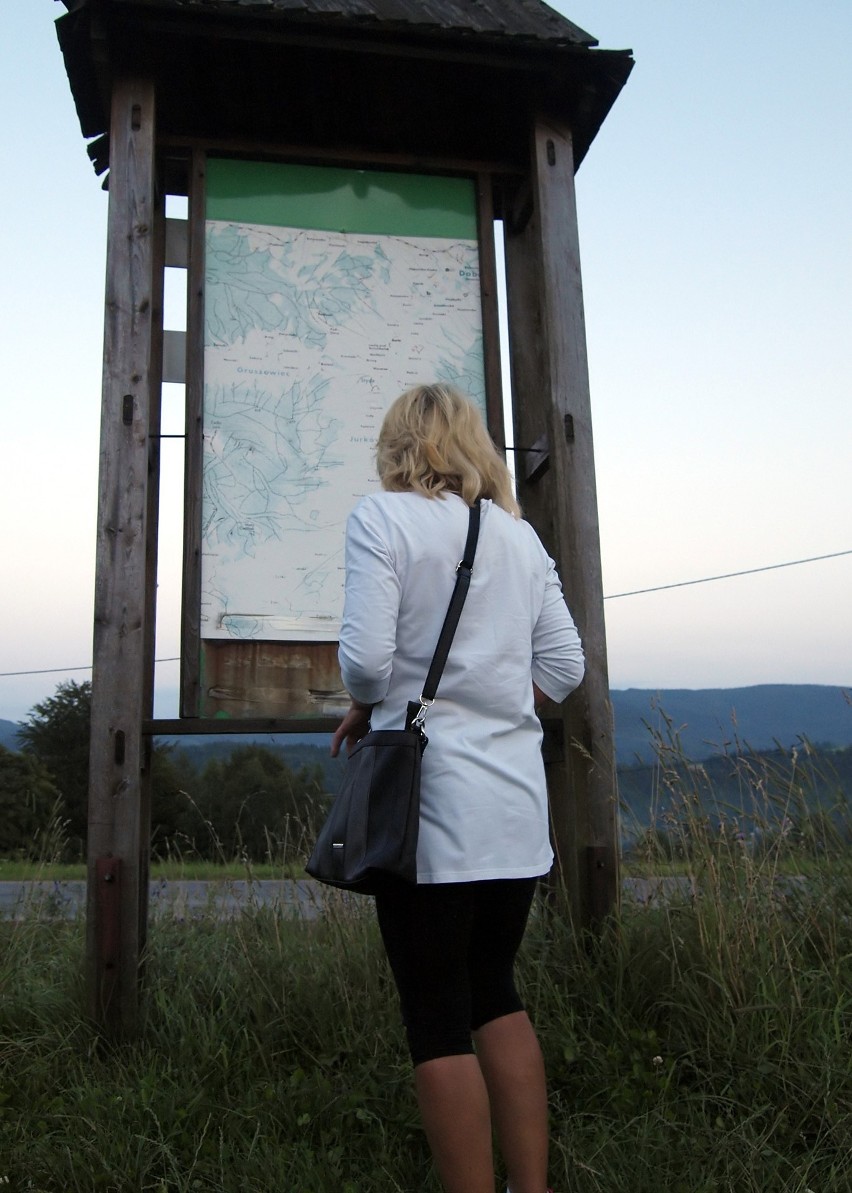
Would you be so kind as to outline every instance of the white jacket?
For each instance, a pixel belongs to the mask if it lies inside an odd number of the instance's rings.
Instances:
[[[532,680],[551,698],[560,702],[581,682],[584,664],[580,639],[564,600],[555,567],[531,527],[487,500],[482,502],[481,526],[469,592],[426,728],[429,743],[423,757],[417,882],[434,883],[530,877],[546,873],[552,864],[540,724],[534,711]],[[373,705],[372,728],[403,728],[407,702],[419,698],[451,595],[468,528],[468,507],[458,495],[430,499],[415,493],[374,493],[360,500],[347,523],[345,601],[338,656],[344,682],[353,698]]]

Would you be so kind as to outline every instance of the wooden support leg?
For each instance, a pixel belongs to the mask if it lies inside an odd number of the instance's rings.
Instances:
[[[150,435],[159,392],[154,339],[158,286],[155,267],[154,85],[147,81],[119,77],[114,84],[110,136],[110,179],[97,554],[89,803],[87,937],[88,1006],[93,1018],[109,1036],[133,1035],[138,1025],[138,978],[146,878],[140,861],[148,846],[148,831],[141,792],[143,761],[142,722],[150,713],[153,618],[148,550]]]
[[[568,603],[579,628],[586,656],[586,676],[582,684],[561,709],[545,708],[545,719],[561,721],[561,742],[551,727],[547,729],[546,758],[555,844],[560,872],[578,926],[588,926],[615,902],[617,887],[617,815],[612,717],[609,697],[591,415],[570,129],[541,118],[535,124],[531,145],[530,177],[516,204],[517,218],[508,222],[506,240],[507,286],[516,443],[539,446],[548,467],[533,467],[520,483],[520,500],[525,513],[557,563]],[[594,870],[589,870],[588,849],[597,850]],[[595,876],[594,892],[588,877]]]

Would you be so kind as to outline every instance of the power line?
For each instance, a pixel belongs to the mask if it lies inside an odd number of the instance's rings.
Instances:
[[[53,668],[37,670],[29,670],[0,673],[0,678],[22,676],[46,674],[67,673],[92,670],[92,663],[75,667]],[[154,663],[164,663],[174,661],[180,661],[179,657],[156,659]]]
[[[604,600],[618,599],[622,597],[662,591],[675,588],[706,583],[724,579],[754,574],[848,555],[852,554],[852,549],[839,552],[782,563],[754,568],[692,580],[668,584],[604,596]]]
[[[795,566],[835,558],[852,555],[852,549],[843,551],[812,557],[691,580],[623,592],[603,596],[604,600],[618,599],[624,597],[652,593],[676,588],[701,584]],[[0,678],[48,674],[66,673],[92,670],[92,664],[76,667],[54,668],[35,670],[29,670],[0,673]],[[163,663],[181,661],[178,656],[166,658],[156,659],[154,663]]]

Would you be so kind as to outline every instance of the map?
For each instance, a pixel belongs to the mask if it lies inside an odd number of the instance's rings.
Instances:
[[[384,414],[394,399],[414,383],[447,380],[469,395],[484,413],[485,395],[477,241],[320,231],[208,220],[206,228],[204,451],[202,507],[202,638],[333,641],[338,637],[343,603],[343,546],[346,517],[359,497],[378,487],[373,450]]]

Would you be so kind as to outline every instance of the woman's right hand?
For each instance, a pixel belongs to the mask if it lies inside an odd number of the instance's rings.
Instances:
[[[351,753],[356,744],[364,737],[369,730],[372,705],[365,705],[353,700],[350,707],[332,737],[331,748],[331,757],[338,757],[341,745],[345,739],[347,746],[347,754]]]

